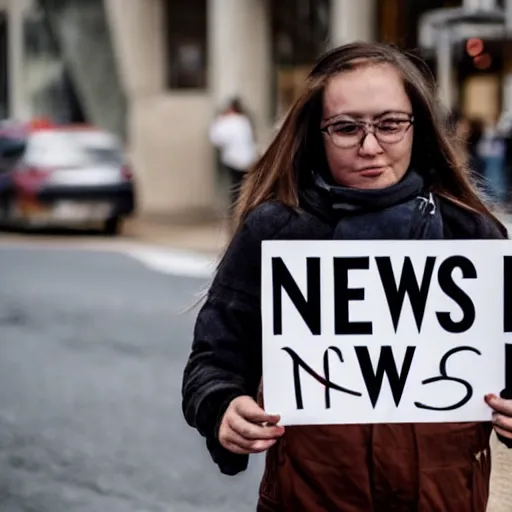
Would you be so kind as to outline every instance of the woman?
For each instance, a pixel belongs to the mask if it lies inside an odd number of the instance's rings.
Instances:
[[[246,468],[249,454],[268,450],[258,506],[260,512],[446,511],[485,511],[490,473],[489,440],[491,423],[360,425],[280,427],[278,416],[265,413],[258,393],[261,379],[260,270],[262,240],[275,239],[311,240],[346,239],[480,239],[506,238],[506,231],[479,198],[435,110],[433,95],[419,70],[405,55],[386,45],[358,43],[336,48],[321,58],[308,77],[305,90],[291,110],[277,136],[245,181],[237,210],[238,229],[224,257],[196,323],[194,342],[183,380],[183,409],[186,418],[206,439],[211,455],[224,474],[236,474]],[[512,439],[512,401],[488,395],[487,402],[495,411],[494,428],[504,441]]]

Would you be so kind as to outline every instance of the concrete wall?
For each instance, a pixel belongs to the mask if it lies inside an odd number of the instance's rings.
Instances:
[[[104,0],[40,0],[60,50],[63,59],[82,105],[87,120],[101,127],[123,136],[126,128],[126,98],[118,76],[116,56],[112,46],[111,31],[106,19]]]
[[[24,60],[23,25],[23,19],[26,13],[33,5],[32,0],[3,0],[0,4],[0,8],[7,10],[8,28],[9,76],[9,108],[11,117],[21,120],[28,120],[31,114],[29,103],[25,86]]]
[[[141,214],[170,215],[193,209],[217,208],[222,200],[216,187],[216,169],[215,154],[208,139],[208,127],[216,110],[231,96],[238,95],[245,101],[254,119],[260,141],[266,141],[273,121],[270,117],[272,96],[272,64],[269,8],[271,0],[208,0],[209,88],[204,91],[177,91],[167,89],[165,82],[166,67],[165,31],[162,0],[102,0],[110,47],[115,57],[110,64],[126,101],[111,98],[107,89],[101,87],[101,77],[106,75],[96,65],[107,62],[100,48],[103,36],[98,38],[96,49],[91,50],[100,12],[86,10],[84,21],[79,10],[67,7],[76,2],[59,0],[61,16],[53,19],[75,73],[85,84],[83,90],[90,93],[85,99],[89,109],[103,109],[107,115],[114,105],[116,124],[122,113],[127,136],[128,146],[139,186]],[[31,115],[24,87],[22,24],[23,13],[31,6],[33,0],[0,0],[9,10],[10,32],[10,98],[12,110],[17,117],[26,119]],[[331,28],[332,42],[338,44],[355,39],[373,40],[375,27],[375,0],[333,0],[333,12]],[[93,105],[89,100],[97,95],[101,99]],[[87,30],[79,30],[83,21],[87,23]]]
[[[250,111],[260,138],[266,136],[271,124],[270,115],[271,107],[272,65],[269,0],[209,0],[208,6],[210,66],[209,73],[210,90],[215,107],[223,105],[232,96],[240,96]]]
[[[376,37],[377,21],[376,17],[377,13],[377,0],[331,0],[331,45],[336,46],[355,41],[373,41]]]
[[[135,172],[140,178],[139,182],[143,209],[143,213],[153,215],[178,215],[190,210],[206,210],[215,206],[214,156],[208,138],[208,127],[212,114],[211,100],[207,94],[185,94],[171,94],[137,98],[133,100],[129,131],[131,143],[131,154]]]
[[[208,0],[209,88],[203,92],[184,92],[167,90],[165,86],[166,55],[164,43],[165,31],[162,0],[104,0],[122,84],[128,99],[128,134],[132,159],[140,187],[141,211],[147,214],[176,214],[185,210],[214,208],[223,203],[216,186],[216,164],[213,150],[208,139],[208,128],[215,111],[234,95],[242,97],[253,117],[260,141],[267,141],[272,123],[271,110],[272,65],[269,3],[276,0]],[[333,0],[332,40],[338,44],[353,39],[373,40],[375,28],[375,0]]]
[[[204,91],[183,91],[169,90],[165,87],[166,55],[164,43],[165,31],[162,0],[104,0],[122,84],[128,99],[128,137],[131,157],[140,187],[141,213],[154,215],[179,214],[186,210],[205,210],[220,207],[223,199],[216,189],[216,169],[215,154],[208,138],[208,128],[216,109],[233,95],[241,96],[250,109],[260,136],[269,130],[271,70],[270,38],[267,8],[267,0],[208,0],[209,59],[209,88]]]
[[[253,116],[260,140],[267,140],[272,122],[270,115],[271,108],[272,66],[269,4],[270,0],[208,0],[209,88],[203,92],[184,92],[167,90],[165,86],[166,55],[164,43],[165,31],[161,0],[104,0],[122,84],[128,99],[128,134],[132,159],[140,187],[142,212],[149,214],[177,214],[185,210],[215,208],[222,201],[216,188],[214,152],[208,140],[208,127],[216,109],[232,96],[237,95],[243,98]],[[333,0],[332,40],[337,44],[355,39],[370,40],[374,38],[376,0]]]
[[[118,63],[121,81],[128,99],[128,137],[129,151],[139,189],[140,212],[144,215],[180,215],[185,211],[212,209],[216,203],[214,155],[208,139],[208,127],[213,114],[212,103],[208,92],[184,92],[168,90],[165,86],[166,57],[164,44],[165,30],[161,0],[105,0],[105,4]]]
[[[130,97],[160,94],[164,91],[164,82],[165,66],[163,9],[161,0],[104,0],[120,77],[126,93]]]

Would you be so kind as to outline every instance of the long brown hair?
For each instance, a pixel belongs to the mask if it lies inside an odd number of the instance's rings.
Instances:
[[[292,207],[298,207],[300,181],[305,172],[327,166],[320,130],[323,95],[326,84],[334,75],[363,66],[383,64],[391,64],[399,71],[412,104],[415,121],[415,128],[411,164],[417,171],[428,175],[431,190],[466,209],[481,213],[494,220],[501,230],[505,233],[504,227],[480,198],[466,163],[464,155],[456,140],[450,136],[445,120],[438,110],[432,83],[408,55],[389,45],[378,43],[361,43],[357,42],[336,48],[326,53],[320,58],[307,77],[302,93],[291,108],[278,132],[266,151],[245,178],[235,211],[235,225],[239,227],[248,213],[263,202],[278,201]]]

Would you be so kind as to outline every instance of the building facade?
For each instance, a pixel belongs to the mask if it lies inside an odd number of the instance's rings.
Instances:
[[[143,193],[146,211],[150,213],[171,212],[222,207],[224,199],[214,152],[208,139],[208,127],[217,110],[232,96],[239,96],[247,107],[253,119],[260,145],[264,146],[276,121],[293,100],[304,77],[317,55],[329,45],[357,39],[370,40],[376,37],[376,0],[297,0],[105,0],[122,78],[130,107],[128,126],[129,140],[136,169],[144,176]]]
[[[64,120],[89,121],[117,132],[125,138],[139,186],[141,213],[151,215],[178,215],[223,208],[226,196],[219,175],[214,151],[208,139],[209,124],[217,111],[230,97],[239,96],[251,112],[260,145],[265,146],[276,122],[294,100],[305,76],[318,54],[328,47],[356,40],[384,40],[406,48],[415,48],[421,40],[422,19],[433,9],[454,8],[471,4],[477,10],[507,7],[498,0],[288,0],[0,0],[0,66],[8,70],[6,83],[2,84],[0,72],[0,110],[11,117],[26,119],[36,115],[52,115]],[[502,108],[508,66],[499,48],[493,50],[488,43],[493,63],[486,69],[478,69],[463,51],[452,52],[449,67],[462,72],[449,74],[449,89],[466,92],[450,95],[451,106],[462,105],[468,112],[491,116]],[[423,52],[435,74],[438,70],[435,56],[425,48]]]
[[[487,123],[495,123],[502,113],[512,108],[512,95],[511,78],[512,56],[510,48],[512,21],[512,2],[507,0],[400,0],[379,1],[379,39],[389,41],[409,49],[415,48],[428,65],[437,82],[440,102],[450,109],[457,108],[469,117],[477,117]]]

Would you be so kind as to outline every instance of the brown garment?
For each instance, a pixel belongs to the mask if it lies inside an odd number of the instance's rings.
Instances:
[[[491,430],[491,423],[452,423],[448,424],[402,424],[288,427],[282,439],[267,453],[266,466],[260,489],[259,512],[485,512],[488,496],[491,464],[489,442]]]

